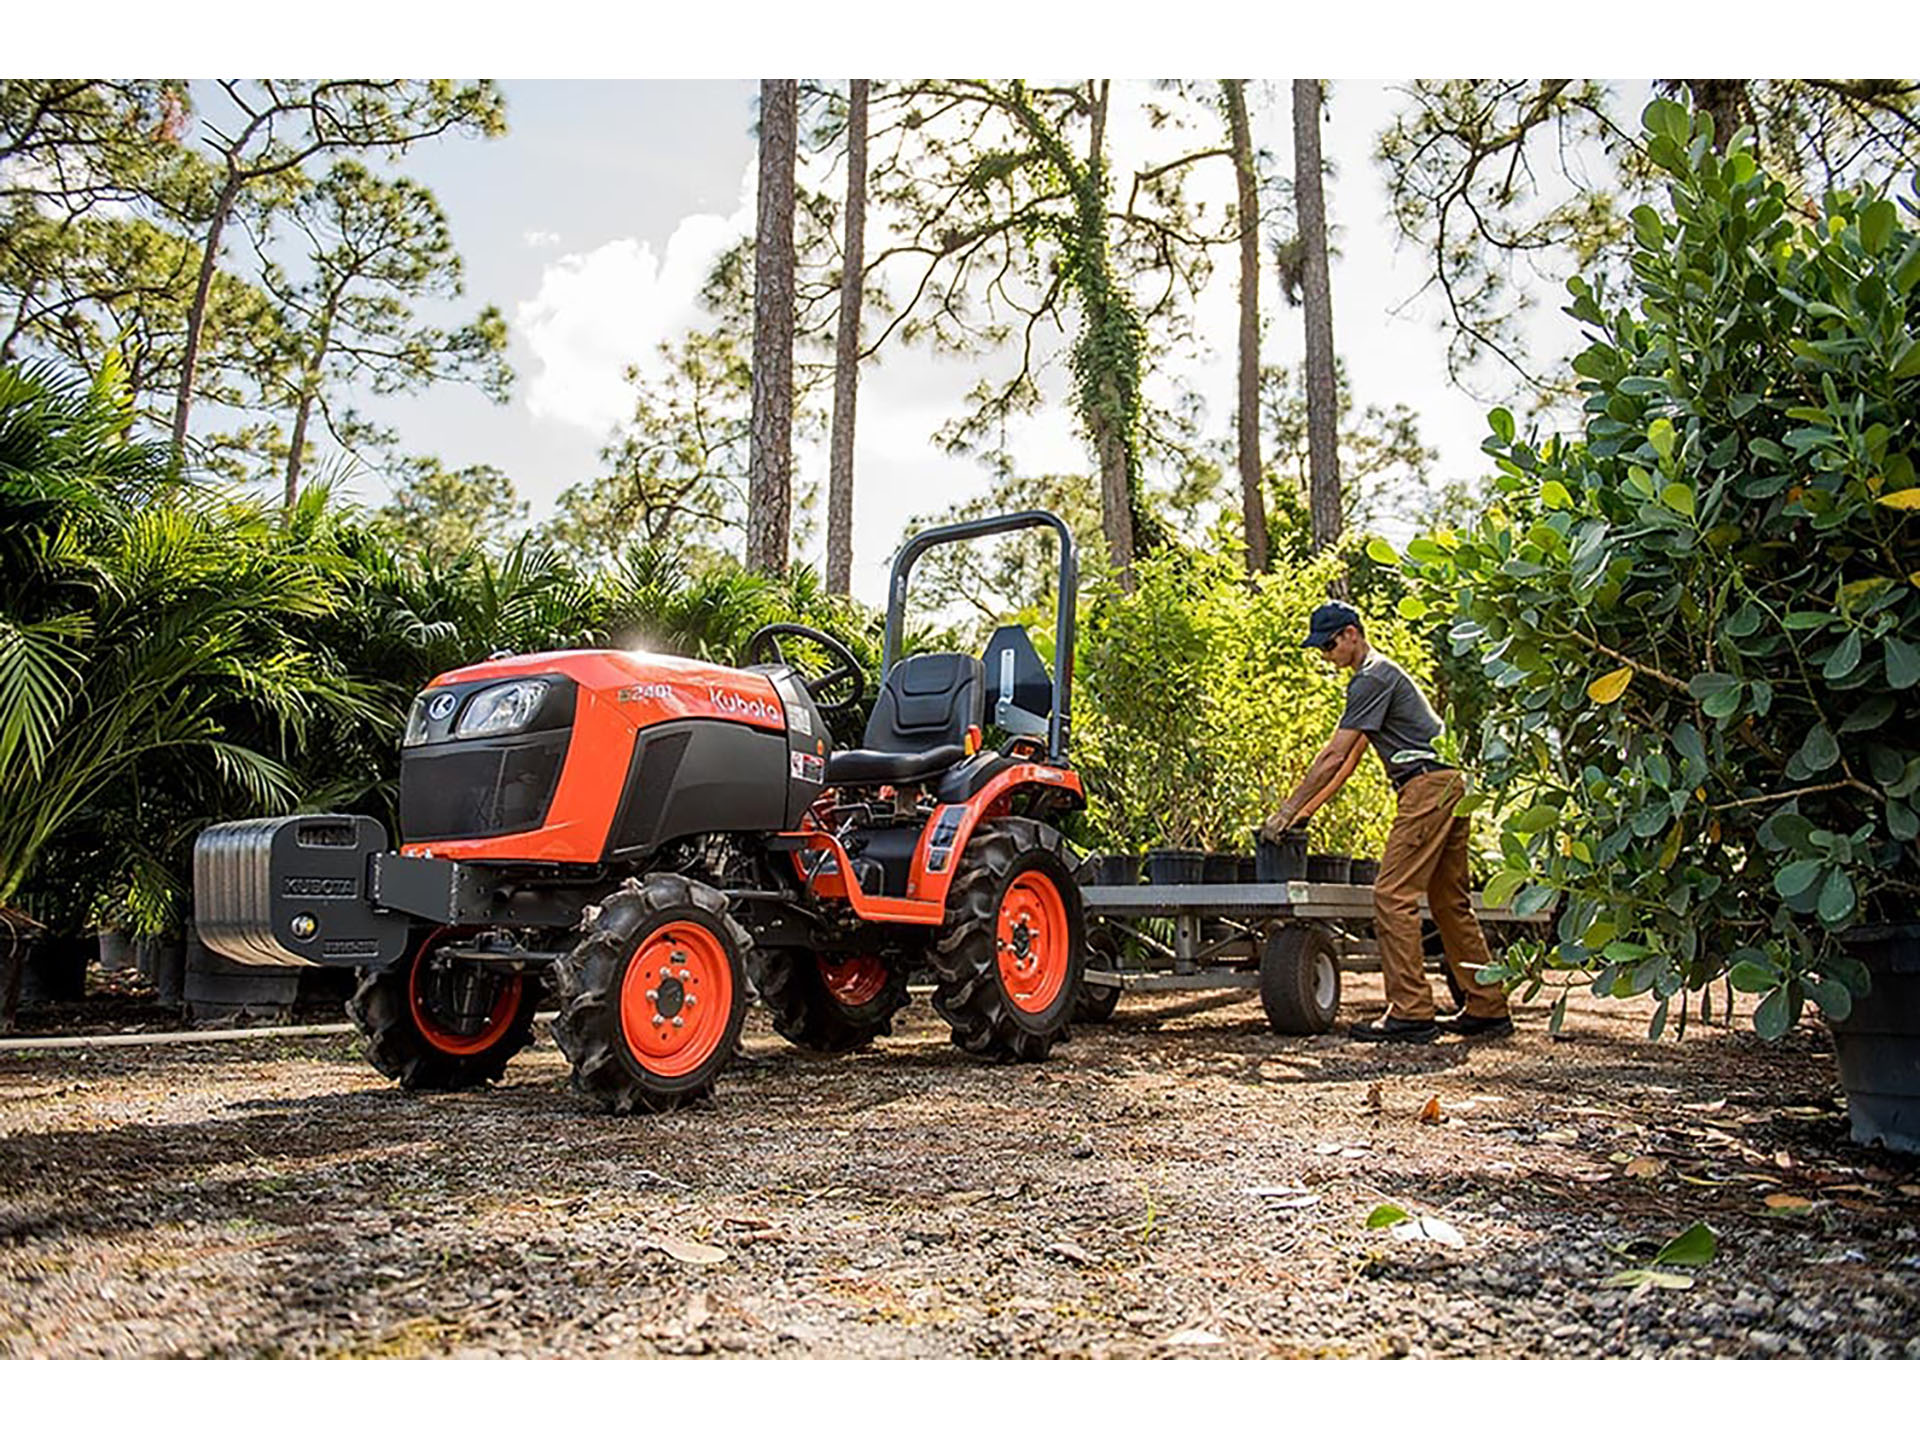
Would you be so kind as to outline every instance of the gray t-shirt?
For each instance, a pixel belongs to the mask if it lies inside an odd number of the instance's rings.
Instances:
[[[1347,704],[1338,728],[1365,732],[1382,760],[1391,781],[1413,772],[1419,760],[1437,760],[1431,745],[1444,726],[1407,672],[1376,650],[1357,668],[1347,687]]]

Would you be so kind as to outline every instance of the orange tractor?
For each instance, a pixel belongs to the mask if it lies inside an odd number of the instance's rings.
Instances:
[[[840,639],[803,625],[771,625],[754,634],[742,669],[640,652],[580,650],[503,657],[440,675],[415,699],[402,740],[397,851],[374,818],[307,814],[224,824],[204,831],[195,847],[196,925],[205,944],[241,962],[357,967],[361,979],[348,1009],[373,1065],[408,1088],[447,1089],[493,1080],[530,1040],[536,1007],[557,1006],[552,1028],[577,1090],[616,1112],[664,1109],[707,1093],[736,1049],[749,996],[756,988],[781,1035],[817,1051],[847,1051],[889,1031],[912,978],[926,977],[957,1045],[983,1056],[1037,1060],[1064,1034],[1081,986],[1085,940],[1081,898],[1055,820],[1085,802],[1068,751],[1076,560],[1070,532],[1056,516],[1036,511],[926,530],[903,546],[891,573],[880,688],[860,749],[833,751],[829,720],[855,713],[866,686],[860,662]],[[1018,626],[997,630],[983,654],[901,654],[910,570],[931,547],[1036,526],[1055,530],[1060,556],[1053,675]]]

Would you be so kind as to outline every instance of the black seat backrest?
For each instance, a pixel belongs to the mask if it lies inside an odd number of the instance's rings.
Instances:
[[[1046,735],[1054,699],[1051,679],[1025,628],[1009,624],[996,629],[985,648],[986,720],[1014,735]]]
[[[886,677],[865,732],[864,744],[867,749],[906,754],[922,753],[940,746],[963,744],[968,726],[981,726],[984,701],[983,663],[977,657],[951,653],[929,653],[907,656],[896,662]]]

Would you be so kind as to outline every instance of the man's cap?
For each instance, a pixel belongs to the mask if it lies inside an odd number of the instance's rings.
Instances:
[[[1360,614],[1352,605],[1339,601],[1330,601],[1314,609],[1310,618],[1310,630],[1302,646],[1309,648],[1324,648],[1347,626],[1361,624]]]

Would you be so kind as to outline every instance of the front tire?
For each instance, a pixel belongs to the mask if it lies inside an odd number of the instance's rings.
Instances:
[[[792,948],[756,950],[756,980],[759,993],[770,1009],[775,1030],[796,1046],[821,1053],[843,1053],[862,1048],[880,1036],[892,1033],[892,1016],[908,1003],[906,967],[876,955],[839,955]]]
[[[1102,1023],[1110,1019],[1121,997],[1121,986],[1089,980],[1084,977],[1074,1007],[1073,1019],[1093,1023]],[[1086,933],[1087,968],[1116,972],[1120,967],[1120,946],[1112,931],[1104,925],[1095,925]]]
[[[499,1080],[510,1058],[531,1043],[534,1012],[541,997],[541,983],[531,975],[490,971],[474,962],[447,960],[440,951],[471,933],[443,926],[421,934],[406,957],[384,970],[360,970],[358,987],[347,1004],[347,1014],[360,1032],[362,1052],[378,1071],[408,1090],[445,1091],[474,1087]]]
[[[722,892],[675,873],[628,880],[598,907],[590,907],[581,919],[582,939],[556,970],[561,1008],[551,1027],[557,1044],[572,1066],[572,1088],[611,1113],[667,1111],[710,1094],[716,1077],[737,1051],[749,991],[745,961],[752,944],[745,930],[729,916]]]
[[[932,1004],[951,1026],[953,1043],[972,1054],[1031,1061],[1045,1059],[1055,1041],[1065,1039],[1085,965],[1084,918],[1079,888],[1064,855],[1062,837],[1049,826],[1021,817],[981,823],[966,846],[948,898],[946,923],[930,955],[937,978]]]

